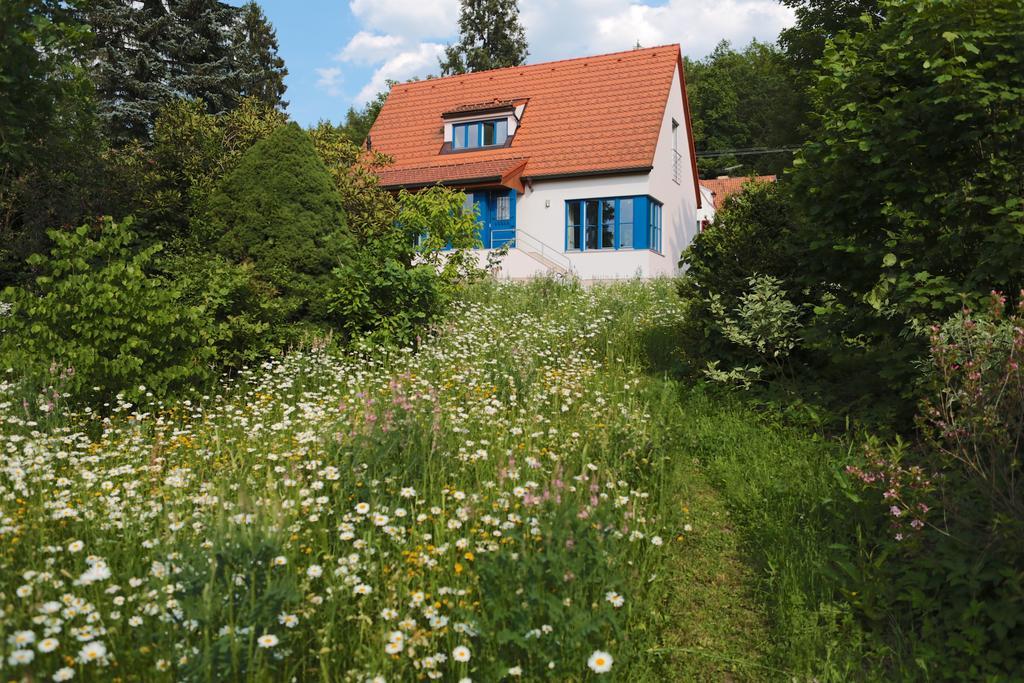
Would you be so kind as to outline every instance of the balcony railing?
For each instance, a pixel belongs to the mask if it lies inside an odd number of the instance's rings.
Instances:
[[[677,151],[673,150],[673,179],[676,184],[681,184],[682,172],[682,155]]]

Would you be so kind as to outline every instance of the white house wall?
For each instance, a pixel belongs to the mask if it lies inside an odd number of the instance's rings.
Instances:
[[[650,176],[650,195],[663,203],[663,253],[652,265],[654,275],[666,275],[678,273],[678,260],[683,250],[693,239],[699,231],[698,214],[694,177],[690,158],[688,122],[683,105],[681,77],[678,67],[675,71],[666,106],[655,154],[655,160]],[[673,149],[672,120],[679,122],[678,149],[682,156],[680,183],[676,183],[673,178]]]
[[[566,201],[582,199],[644,195],[649,193],[648,177],[645,173],[619,176],[600,176],[536,181],[517,199],[516,234],[523,232],[569,258],[578,276],[584,279],[627,278],[636,276],[649,277],[652,251],[642,250],[566,251]],[[509,261],[507,269],[510,277],[521,277],[514,262]],[[529,242],[528,236],[518,242],[525,247]]]

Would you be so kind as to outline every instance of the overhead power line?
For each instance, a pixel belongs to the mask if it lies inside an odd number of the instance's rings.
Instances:
[[[796,151],[800,147],[788,147],[784,148],[776,148],[772,149],[766,148],[747,148],[743,149],[696,152],[697,157],[709,158],[729,156],[740,156],[766,154],[774,153],[791,152]]]

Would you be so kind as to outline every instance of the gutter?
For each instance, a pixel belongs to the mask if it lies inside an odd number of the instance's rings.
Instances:
[[[653,167],[651,164],[646,166],[597,170],[583,171],[564,173],[540,174],[526,176],[530,181],[539,180],[547,180],[567,178],[574,178],[600,176],[620,175],[642,173],[649,173]]]

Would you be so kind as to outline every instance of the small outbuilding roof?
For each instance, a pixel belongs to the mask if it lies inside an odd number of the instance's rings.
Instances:
[[[714,208],[717,210],[721,208],[726,198],[731,195],[742,191],[744,185],[751,181],[766,182],[776,182],[776,175],[764,175],[762,176],[732,177],[726,176],[720,176],[714,179],[704,179],[700,180],[700,185],[711,191],[714,204]]]

